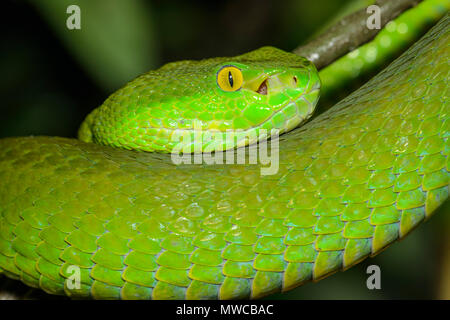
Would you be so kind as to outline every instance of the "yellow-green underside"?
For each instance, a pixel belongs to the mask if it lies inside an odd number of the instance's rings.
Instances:
[[[123,151],[71,139],[47,137],[12,138],[0,140],[0,267],[6,275],[51,293],[95,298],[154,299],[202,299],[257,298],[273,292],[289,289],[310,280],[316,280],[338,270],[349,267],[407,234],[449,197],[449,131],[448,78],[449,20],[448,14],[429,34],[383,72],[338,105],[301,128],[282,136],[280,143],[280,165],[277,175],[261,176],[259,165],[193,165],[173,166],[170,156]],[[68,290],[64,285],[70,264],[81,267],[81,290]]]

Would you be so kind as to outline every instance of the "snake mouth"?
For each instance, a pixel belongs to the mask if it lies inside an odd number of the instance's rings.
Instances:
[[[277,137],[296,128],[307,120],[312,116],[318,98],[315,98],[310,101],[306,99],[304,93],[295,99],[291,99],[277,111],[273,113],[270,117],[259,124],[254,126],[253,127],[242,131],[244,138],[238,138],[234,148],[246,147],[244,146],[255,144],[267,139],[272,138],[272,134],[276,134]],[[276,119],[278,114],[289,113],[291,117],[284,119],[283,123],[277,123]],[[257,133],[255,137],[247,134],[255,129]],[[269,130],[263,127],[268,123],[272,123]],[[260,85],[263,89],[260,91],[267,90],[267,86],[264,90],[264,82]],[[318,94],[318,90],[314,90],[309,93]],[[264,95],[268,93],[260,93]],[[252,137],[252,139],[248,138]]]

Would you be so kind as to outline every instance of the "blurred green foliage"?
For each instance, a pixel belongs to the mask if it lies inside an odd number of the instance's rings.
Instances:
[[[0,79],[0,137],[38,134],[74,137],[80,123],[87,113],[102,103],[108,94],[136,76],[169,61],[239,54],[264,45],[271,45],[287,50],[291,50],[316,34],[337,17],[367,4],[371,0],[284,0],[215,1],[115,0],[36,0],[20,1],[6,0],[3,4],[5,28],[1,29],[3,42],[0,65],[3,75]],[[394,245],[384,253],[345,272],[336,274],[316,284],[309,284],[284,294],[272,295],[271,299],[402,298],[437,298],[439,289],[445,236],[448,231],[449,203],[431,221],[422,226],[403,241]],[[366,267],[371,264],[380,264],[382,272],[382,290],[369,291],[366,287]],[[68,30],[66,26],[68,4],[78,4],[81,9],[81,30]]]
[[[70,0],[30,0],[29,2],[33,5],[49,24],[51,28],[66,47],[67,51],[75,57],[86,71],[92,76],[95,81],[108,90],[114,90],[124,82],[155,66],[157,61],[158,50],[154,31],[151,6],[140,0],[80,0],[76,1]],[[75,3],[80,9],[81,30],[71,30],[66,27],[66,20],[74,13],[66,13],[68,7]]]

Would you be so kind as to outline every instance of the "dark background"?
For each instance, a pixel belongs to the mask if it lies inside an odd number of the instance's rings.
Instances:
[[[88,113],[103,102],[108,95],[136,76],[169,61],[240,54],[267,44],[289,51],[306,41],[336,18],[374,1],[362,0],[349,1],[325,0],[306,1],[298,0],[203,1],[125,0],[39,0],[21,1],[3,0],[2,5],[1,51],[0,66],[2,73],[0,80],[0,137],[30,135],[51,135],[75,137],[79,125]],[[435,217],[412,233],[407,239],[394,245],[376,258],[369,259],[348,271],[334,275],[316,284],[309,284],[284,294],[272,295],[271,299],[360,299],[449,298],[450,238],[446,214],[450,210],[447,204]],[[369,291],[366,286],[366,267],[371,264],[380,265],[382,273],[382,290]],[[67,30],[66,25],[66,7],[75,3],[81,7],[81,30]]]

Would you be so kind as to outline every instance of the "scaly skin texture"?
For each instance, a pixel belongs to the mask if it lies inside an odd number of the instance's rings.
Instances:
[[[290,289],[307,281],[320,279],[336,271],[348,268],[368,256],[376,254],[394,241],[405,236],[449,197],[449,149],[448,60],[450,19],[448,15],[406,53],[359,90],[306,125],[281,137],[279,169],[276,175],[260,176],[260,165],[173,165],[169,155],[122,150],[71,139],[50,137],[8,138],[0,141],[0,267],[6,275],[53,294],[106,299],[205,299],[258,298],[273,292]],[[80,289],[69,289],[66,279],[73,274],[72,266],[80,267],[81,285]]]
[[[181,149],[195,152],[226,150],[260,141],[265,136],[260,130],[278,129],[280,134],[293,129],[311,116],[319,96],[320,82],[315,66],[306,59],[273,47],[264,47],[236,57],[215,58],[198,61],[182,61],[167,64],[157,70],[149,72],[135,79],[109,97],[102,106],[92,112],[81,126],[79,134],[80,140],[127,149],[166,153]],[[236,66],[243,74],[242,88],[232,92],[223,91],[218,85],[216,76],[223,66]],[[205,135],[212,132],[219,133],[210,143]],[[264,94],[257,92],[262,84],[266,89]],[[178,139],[184,134],[188,134],[187,139]]]

